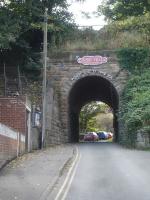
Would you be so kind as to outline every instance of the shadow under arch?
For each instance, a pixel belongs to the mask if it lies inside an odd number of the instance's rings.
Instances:
[[[70,90],[68,102],[69,102],[69,111],[68,115],[69,119],[69,133],[71,142],[79,142],[79,116],[81,108],[86,104],[92,101],[101,101],[105,103],[111,107],[113,111],[114,117],[113,125],[115,134],[114,140],[117,141],[118,137],[118,124],[117,115],[119,104],[119,96],[117,91],[112,82],[105,78],[101,76],[90,75],[92,76],[87,76],[76,81]]]

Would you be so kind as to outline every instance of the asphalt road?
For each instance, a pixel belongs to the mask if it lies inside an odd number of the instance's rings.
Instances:
[[[79,144],[78,146],[81,157],[79,161],[77,169],[72,183],[69,190],[66,200],[150,200],[150,152],[148,151],[131,150],[127,149],[115,144],[101,143],[88,143],[84,144]]]

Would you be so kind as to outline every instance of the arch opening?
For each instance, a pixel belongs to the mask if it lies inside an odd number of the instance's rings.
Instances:
[[[86,104],[92,101],[100,101],[105,103],[112,108],[114,116],[113,124],[114,132],[114,140],[117,141],[118,137],[118,126],[117,115],[119,103],[119,96],[116,89],[112,83],[107,79],[103,77],[99,76],[86,76],[86,77],[79,79],[72,87],[69,96],[69,124],[69,133],[71,142],[79,142],[79,116],[81,108]]]
[[[113,118],[114,116],[112,112],[112,108],[111,108],[106,104],[103,102],[97,101],[93,101],[89,103],[82,107],[79,116],[79,142],[91,141],[111,142],[113,142],[113,135],[114,131],[113,126]],[[91,135],[91,132],[96,132],[98,135],[98,139],[91,136],[91,137],[87,134],[90,133]]]

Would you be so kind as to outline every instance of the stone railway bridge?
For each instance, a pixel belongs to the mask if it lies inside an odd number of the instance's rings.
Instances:
[[[67,142],[78,142],[79,138],[79,114],[82,107],[87,103],[91,101],[101,101],[107,104],[112,108],[114,116],[114,123],[115,139],[117,142],[119,131],[118,133],[118,128],[117,113],[119,106],[119,97],[123,89],[125,84],[128,77],[128,73],[120,68],[115,54],[113,51],[78,51],[74,52],[67,52],[59,54],[53,55],[49,61],[49,65],[47,73],[47,86],[46,109],[46,126],[45,145],[53,144],[57,144]],[[78,64],[77,59],[88,55],[99,55],[107,57],[108,59],[107,63],[100,64],[95,66]]]

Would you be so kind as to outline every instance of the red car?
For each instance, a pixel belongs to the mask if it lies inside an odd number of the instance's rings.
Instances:
[[[113,138],[113,133],[109,132],[108,133],[108,139]]]
[[[84,137],[84,141],[98,141],[99,139],[98,135],[94,132],[88,132]]]

